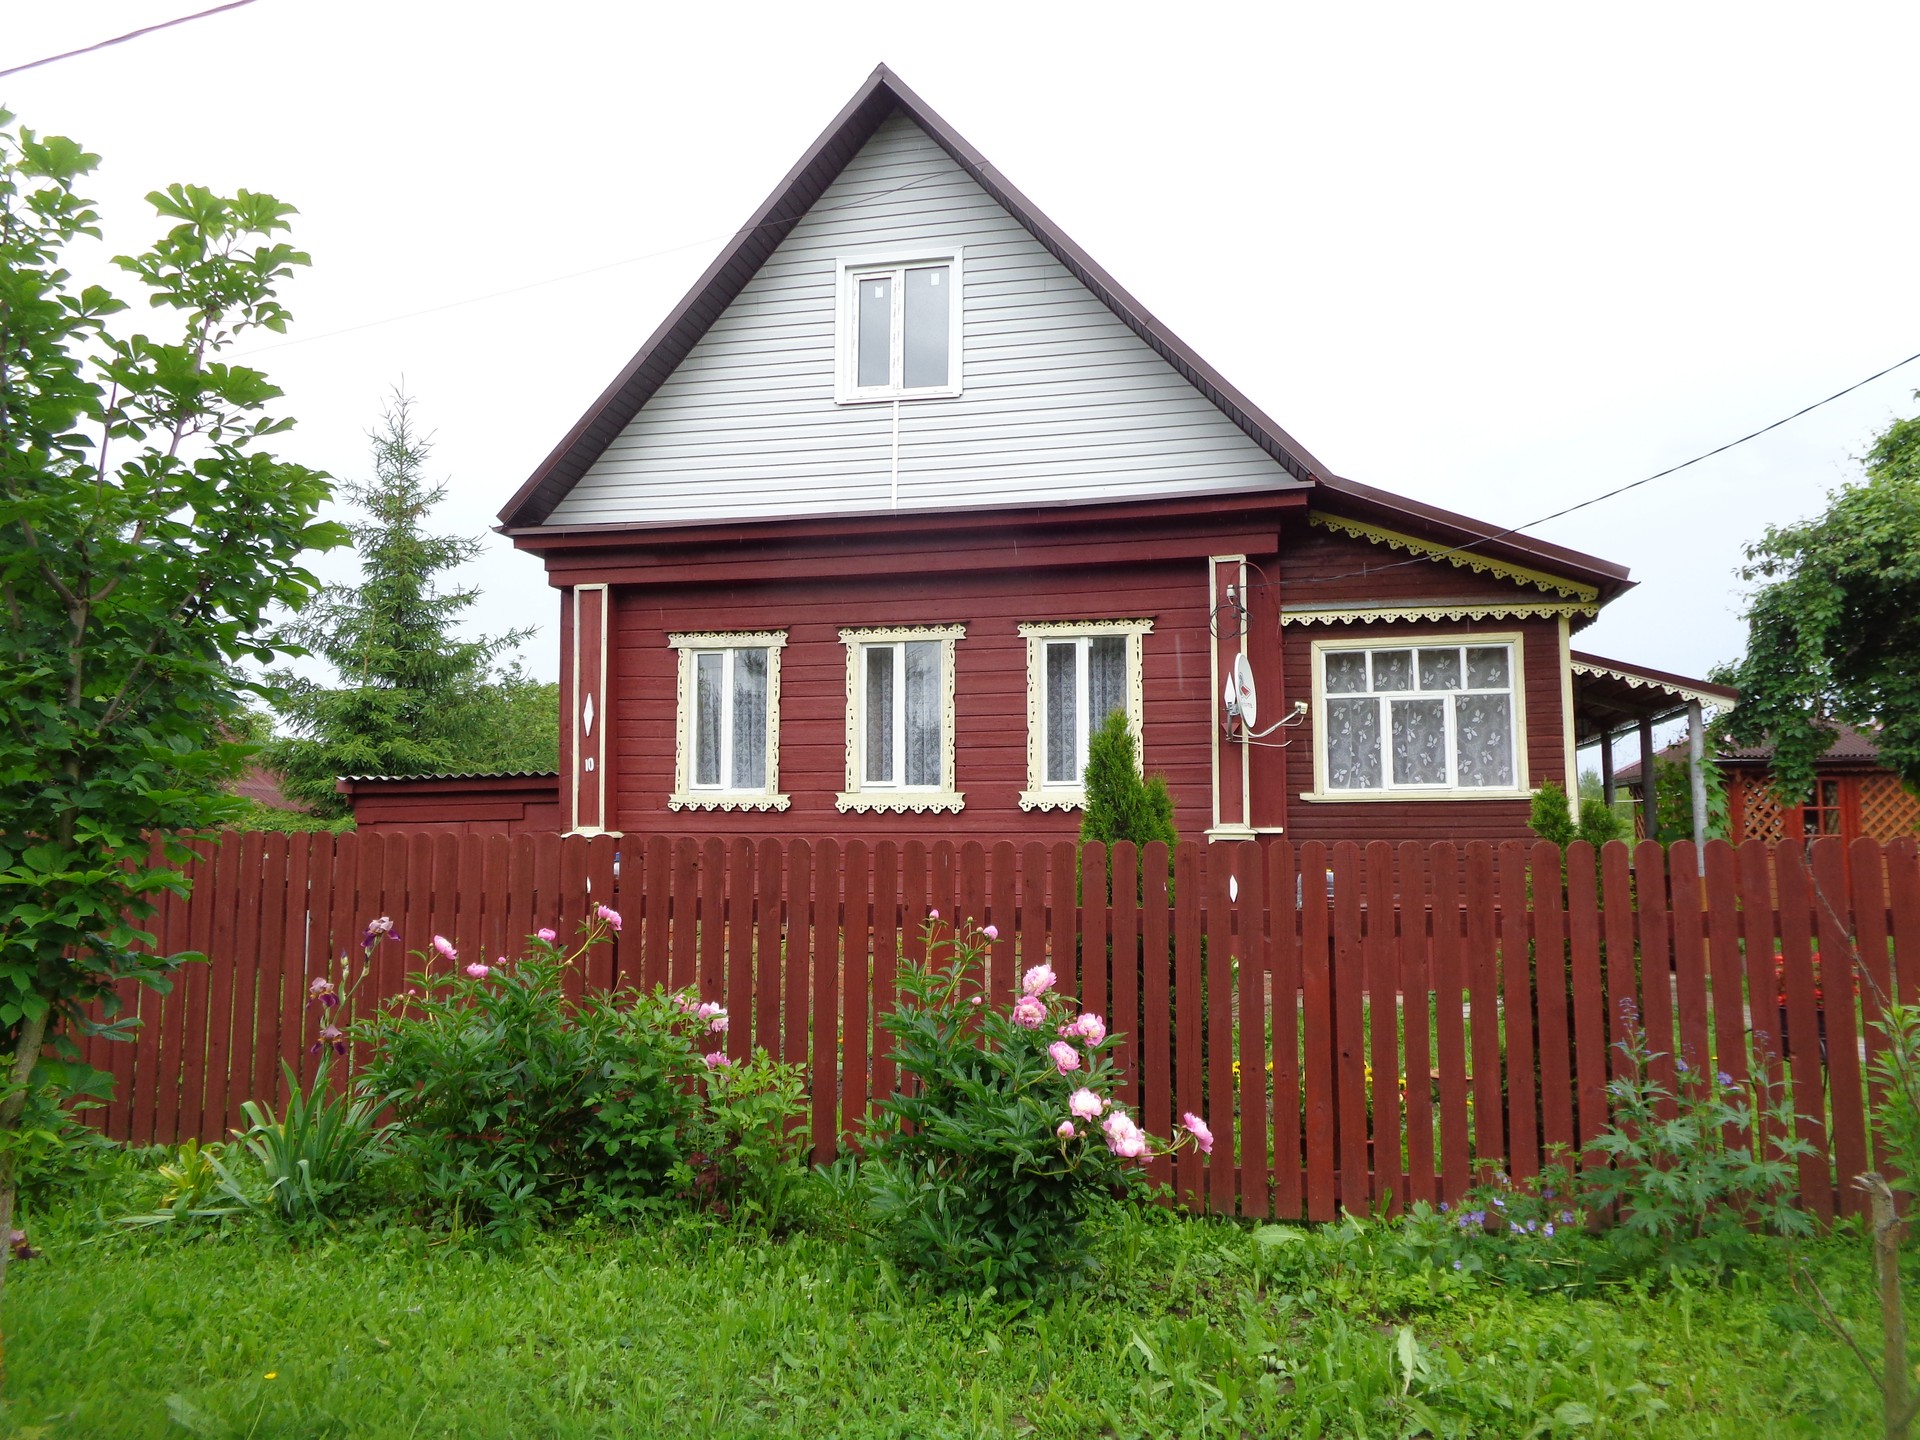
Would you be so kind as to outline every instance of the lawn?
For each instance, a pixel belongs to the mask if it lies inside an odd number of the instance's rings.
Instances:
[[[112,1187],[29,1218],[43,1256],[8,1273],[6,1432],[16,1436],[119,1437],[1108,1436],[1849,1436],[1875,1433],[1878,1409],[1865,1380],[1790,1289],[1782,1251],[1766,1243],[1724,1283],[1698,1278],[1536,1294],[1396,1256],[1392,1226],[1274,1231],[1138,1208],[1104,1218],[1096,1271],[1080,1286],[1033,1305],[926,1293],[899,1276],[820,1204],[809,1227],[778,1239],[683,1215],[621,1230],[593,1222],[504,1250],[388,1222],[365,1220],[300,1237],[256,1226],[219,1233],[122,1232],[108,1218],[139,1203],[143,1177],[122,1172]],[[1877,1351],[1865,1246],[1847,1235],[1806,1248],[1808,1262]]]

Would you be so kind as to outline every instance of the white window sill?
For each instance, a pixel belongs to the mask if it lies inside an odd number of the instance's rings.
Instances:
[[[1019,797],[1019,806],[1022,811],[1039,811],[1084,809],[1085,803],[1084,787],[1048,787],[1035,790],[1022,790]]]
[[[704,792],[676,792],[669,797],[669,809],[673,811],[686,810],[750,811],[785,811],[790,807],[790,795],[761,792],[708,791]]]
[[[964,807],[964,794],[952,791],[889,791],[840,792],[836,798],[836,808],[842,812],[911,812],[915,813],[958,812]]]
[[[1528,788],[1502,789],[1469,788],[1440,790],[1348,791],[1301,792],[1297,798],[1306,803],[1341,803],[1499,801],[1531,800],[1535,792]]]
[[[960,398],[963,393],[959,388],[941,388],[928,387],[881,393],[836,393],[835,404],[844,405],[888,404],[893,402]]]

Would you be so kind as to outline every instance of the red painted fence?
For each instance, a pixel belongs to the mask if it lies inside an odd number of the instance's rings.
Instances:
[[[308,984],[384,913],[405,938],[379,950],[360,1004],[398,993],[434,933],[455,939],[464,958],[514,956],[520,937],[545,924],[569,934],[596,902],[623,912],[619,943],[595,952],[581,985],[693,986],[729,1007],[733,1055],[758,1047],[810,1067],[814,1153],[830,1157],[895,1080],[883,1029],[899,958],[922,955],[929,911],[997,926],[988,964],[994,993],[1010,998],[1019,969],[1044,957],[1118,1036],[1128,1103],[1163,1137],[1184,1109],[1205,1115],[1219,1139],[1212,1156],[1154,1162],[1188,1203],[1227,1213],[1317,1218],[1457,1196],[1491,1164],[1527,1176],[1558,1146],[1577,1150],[1604,1125],[1617,1041],[1637,1014],[1671,1084],[1677,1055],[1693,1070],[1774,1077],[1788,1090],[1815,1154],[1800,1166],[1804,1204],[1822,1218],[1859,1208],[1850,1177],[1875,1164],[1864,1062],[1885,1043],[1872,1025],[1883,994],[1913,1001],[1920,986],[1920,859],[1912,842],[1818,840],[1813,847],[1608,845],[1602,855],[1543,844],[1202,845],[1152,846],[866,843],[420,835],[290,836],[246,832],[207,846],[189,899],[171,898],[151,925],[165,951],[199,950],[169,996],[135,995],[144,1023],[134,1044],[93,1041],[88,1058],[117,1075],[116,1099],[95,1114],[110,1136],[138,1143],[226,1135],[248,1097],[284,1099],[281,1058],[310,1074]]]

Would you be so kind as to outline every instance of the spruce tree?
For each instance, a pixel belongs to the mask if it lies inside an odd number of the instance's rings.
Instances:
[[[1173,818],[1173,801],[1164,776],[1157,774],[1143,779],[1136,761],[1135,740],[1125,712],[1116,708],[1090,737],[1084,783],[1085,799],[1081,832],[1081,843],[1131,841],[1142,847],[1154,840],[1165,842],[1170,852],[1178,837]]]
[[[307,609],[285,628],[285,638],[328,662],[338,679],[331,685],[283,670],[269,677],[281,692],[275,707],[289,733],[269,744],[264,759],[283,776],[284,791],[324,815],[341,812],[334,779],[347,774],[424,775],[493,768],[548,768],[502,749],[527,750],[523,736],[515,742],[512,715],[525,705],[502,706],[496,686],[501,679],[514,691],[544,690],[515,667],[496,679],[493,663],[533,633],[531,628],[473,640],[456,637],[453,628],[478,597],[478,589],[442,586],[438,577],[478,557],[483,547],[477,538],[427,533],[425,520],[447,491],[423,475],[432,445],[415,429],[410,398],[396,390],[372,439],[373,475],[341,488],[365,516],[348,526],[363,569],[358,583],[326,586]],[[549,746],[557,750],[557,701]]]

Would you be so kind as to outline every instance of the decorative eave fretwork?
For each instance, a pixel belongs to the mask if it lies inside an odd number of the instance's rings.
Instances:
[[[1623,683],[1632,689],[1651,689],[1664,692],[1680,701],[1711,706],[1724,711],[1734,707],[1738,701],[1724,692],[1699,689],[1625,669],[1606,666],[1576,659],[1569,662],[1572,674],[1608,679]]]
[[[1584,602],[1598,602],[1599,589],[1459,547],[1449,546],[1370,523],[1316,510],[1309,514],[1309,523],[1370,543],[1379,544],[1482,573],[1494,574],[1523,586],[1530,585]]]
[[[1554,618],[1564,616],[1597,616],[1600,607],[1597,601],[1527,601],[1473,600],[1412,606],[1361,603],[1341,606],[1283,606],[1280,619],[1281,626],[1296,625],[1414,621],[1438,621],[1453,622],[1511,618]]]

